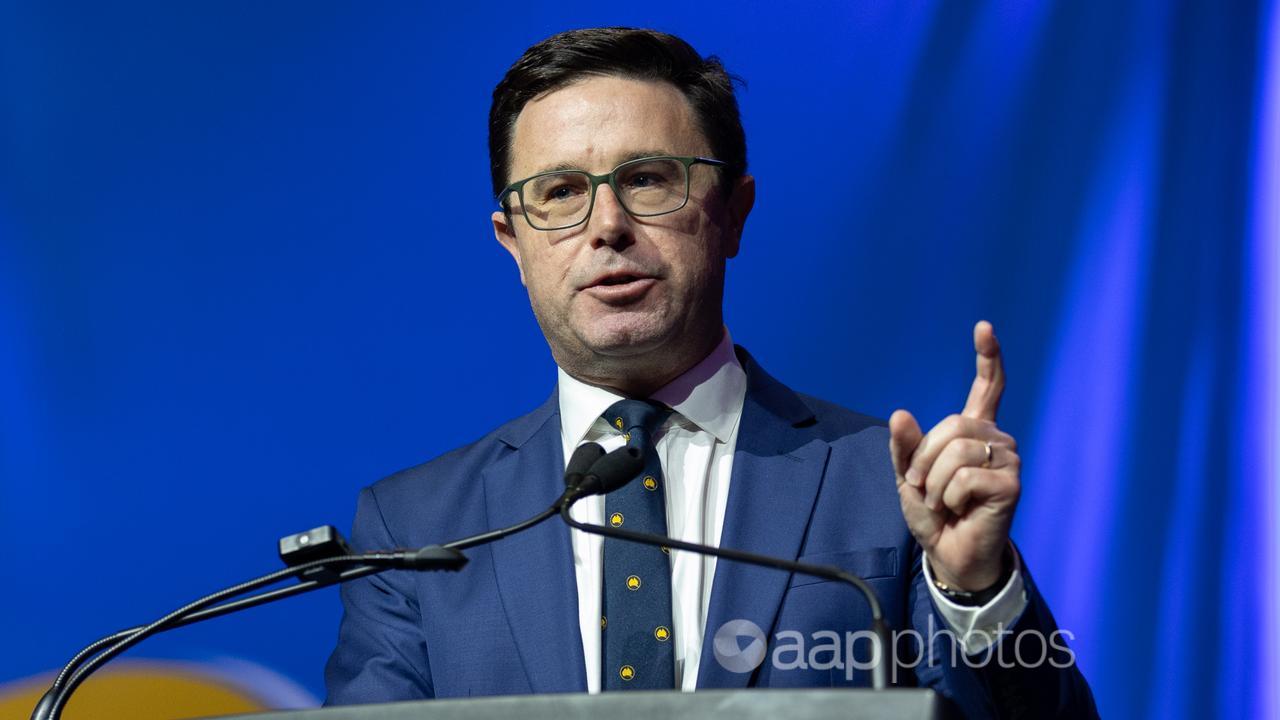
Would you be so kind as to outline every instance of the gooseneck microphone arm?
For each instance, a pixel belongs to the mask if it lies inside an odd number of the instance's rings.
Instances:
[[[219,602],[317,569],[353,565],[358,566],[344,574],[349,579],[394,568],[425,570],[458,570],[468,561],[459,551],[438,546],[428,546],[417,550],[381,551],[319,559],[282,569],[205,596],[182,607],[147,625],[119,632],[96,642],[76,655],[63,670],[32,712],[34,720],[57,720],[73,692],[87,677],[111,659],[150,636],[173,627],[194,622],[192,614],[207,609],[220,611],[203,614],[199,620],[232,611],[223,606],[209,608]],[[234,610],[289,596],[277,590],[268,600],[259,596],[242,601]],[[309,586],[303,584],[289,589],[295,594],[319,587],[321,583]],[[110,646],[96,655],[91,654],[112,642]]]
[[[881,605],[874,590],[864,579],[833,566],[809,564],[732,549],[692,543],[662,536],[579,522],[570,517],[570,507],[579,499],[596,492],[586,491],[572,497],[560,507],[560,515],[569,526],[588,533],[648,545],[686,551],[702,555],[709,555],[733,561],[819,577],[842,582],[853,586],[864,596],[870,608],[872,619],[871,629],[878,647],[873,648],[871,674],[872,688],[878,690],[886,689],[888,682],[889,631],[884,621]],[[634,476],[628,476],[615,486],[605,488],[600,492],[609,492],[629,482]]]
[[[573,483],[556,502],[534,517],[511,526],[482,533],[441,545],[427,546],[421,549],[366,553],[319,559],[280,570],[201,598],[148,625],[125,629],[99,639],[76,654],[62,669],[33,711],[32,720],[57,720],[73,692],[90,674],[117,655],[156,633],[378,573],[394,568],[411,569],[458,569],[467,561],[460,551],[521,532],[557,514],[559,507],[580,496],[579,485],[599,484],[598,474],[583,478],[606,454],[598,444],[588,443],[578,448],[566,467],[566,480]],[[346,566],[354,566],[329,578],[304,580],[295,585],[220,604],[215,603],[321,568],[332,569]],[[618,473],[635,474],[643,463],[632,453],[615,451],[613,465]]]
[[[165,629],[172,629],[294,596],[381,572],[387,567],[362,564],[337,574],[333,579],[317,580],[304,580],[296,584],[192,612],[169,624]],[[48,709],[58,692],[62,692],[70,677],[86,660],[112,644],[125,639],[144,629],[147,626],[134,626],[101,638],[78,652],[61,670],[32,716],[32,720],[45,720],[53,717]],[[344,558],[338,557],[315,563],[328,568],[340,563]]]

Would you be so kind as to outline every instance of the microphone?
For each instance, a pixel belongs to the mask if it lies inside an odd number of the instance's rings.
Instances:
[[[570,516],[571,504],[588,495],[611,492],[631,482],[643,467],[643,459],[626,475],[619,477],[617,472],[628,469],[617,460],[604,464],[617,450],[599,460],[584,476],[577,494],[570,497],[560,508],[560,516],[569,526],[588,533],[653,546],[688,551],[696,554],[713,556],[733,561],[809,575],[842,582],[851,585],[865,597],[872,615],[871,630],[875,639],[872,654],[871,682],[874,690],[884,690],[888,684],[888,666],[889,632],[883,618],[882,607],[874,590],[864,579],[834,566],[809,564],[732,549],[687,542],[668,537],[579,522]],[[600,475],[591,486],[586,482],[594,475]],[[641,453],[636,449],[635,455],[638,459]]]
[[[567,464],[565,476],[566,489],[562,495],[545,510],[529,519],[509,527],[487,532],[444,544],[445,548],[461,550],[494,541],[525,530],[544,521],[548,518],[558,513],[562,505],[570,503],[579,496],[579,485],[585,483],[591,478],[597,464],[607,461],[606,469],[619,463],[619,456],[628,454],[617,450],[607,455],[598,443],[587,443],[577,448]],[[643,466],[642,459],[632,474],[638,473]],[[600,482],[598,479],[591,482],[593,487]],[[627,465],[623,470],[632,466]]]
[[[574,482],[575,478],[566,473],[565,483],[567,488],[560,509],[567,507],[583,497],[599,494],[607,494],[629,483],[644,467],[643,455],[638,448],[624,446],[598,458],[578,481]],[[588,443],[582,447],[594,446],[600,448],[596,443]],[[594,454],[593,450],[587,454]]]
[[[129,628],[99,639],[76,654],[62,669],[33,711],[31,720],[57,720],[73,692],[91,674],[115,656],[157,633],[395,568],[419,570],[442,569],[459,570],[467,561],[460,551],[504,538],[539,524],[559,512],[560,508],[587,494],[607,492],[624,484],[644,466],[638,450],[625,448],[606,454],[600,445],[588,442],[574,452],[566,468],[566,489],[560,498],[534,517],[511,526],[478,534],[441,545],[431,545],[415,550],[401,550],[342,555],[303,562],[201,598],[148,625]],[[291,577],[305,578],[295,585],[217,605],[221,601],[259,589]],[[334,573],[335,568],[354,566],[342,572]]]
[[[566,489],[574,488],[581,483],[584,475],[590,471],[592,467],[605,453],[602,446],[594,442],[588,442],[578,447],[573,454],[567,464],[564,479]]]

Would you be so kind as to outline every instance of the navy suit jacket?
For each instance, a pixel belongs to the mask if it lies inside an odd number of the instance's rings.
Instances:
[[[344,612],[338,644],[325,670],[329,705],[429,698],[587,691],[569,528],[554,518],[523,533],[466,551],[471,562],[459,573],[390,571],[342,586]],[[902,518],[884,423],[791,390],[768,375],[739,347],[748,378],[721,544],[761,554],[839,566],[865,578],[877,591],[892,630],[914,629],[923,635],[947,627],[934,608],[921,569],[921,552]],[[545,509],[562,492],[564,466],[557,397],[554,393],[541,407],[500,427],[477,442],[387,478],[361,492],[352,535],[353,545],[362,550],[434,544],[517,523]],[[716,661],[712,643],[717,629],[729,620],[750,619],[772,640],[781,631],[799,632],[812,645],[815,632],[853,633],[870,627],[866,601],[844,584],[721,560],[716,566],[698,677],[698,688],[791,687],[868,685],[867,674],[830,667],[830,652],[808,667],[775,666],[768,656],[755,671],[733,673]],[[971,717],[1075,717],[1096,715],[1088,686],[1075,666],[1000,667],[995,659],[980,669],[969,668],[946,634],[936,634],[934,661],[898,669],[896,682],[935,688]],[[1057,627],[1028,575],[1023,572],[1030,604],[1013,631],[1037,630],[1047,638]],[[899,662],[920,649],[903,637]],[[1022,657],[1038,659],[1039,647],[1023,642]],[[1070,658],[1048,647],[1060,665]]]

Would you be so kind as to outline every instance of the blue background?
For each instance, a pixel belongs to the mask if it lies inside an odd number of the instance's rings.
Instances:
[[[934,2],[647,4],[643,11],[573,3],[212,3],[0,4],[0,616],[0,682],[56,668],[92,637],[152,618],[200,594],[273,568],[276,537],[327,522],[347,528],[359,486],[469,441],[548,395],[555,371],[509,257],[491,237],[485,133],[490,90],[522,49],[559,29],[600,24],[648,25],[679,34],[747,80],[740,97],[759,194],[739,258],[730,263],[726,318],[735,339],[790,385],[881,416],[905,406],[928,424],[960,409],[973,371],[971,326],[979,317],[995,321],[1011,375],[1000,422],[1022,441],[1025,492],[1014,531],[1108,717],[1274,716],[1280,709],[1276,587],[1280,313],[1280,23],[1275,2]],[[130,655],[195,660],[235,657],[269,666],[321,696],[321,668],[335,637],[339,605],[334,590],[168,634]]]

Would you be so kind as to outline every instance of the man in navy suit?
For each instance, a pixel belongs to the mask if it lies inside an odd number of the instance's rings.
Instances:
[[[572,508],[578,520],[653,530],[679,539],[840,566],[867,579],[877,592],[895,636],[894,682],[935,688],[972,717],[1096,715],[1088,686],[1008,536],[1020,489],[1016,442],[994,422],[1004,382],[1000,351],[990,323],[974,327],[977,373],[965,408],[926,432],[902,409],[885,423],[791,391],[733,343],[722,319],[725,261],[735,256],[755,196],[732,82],[716,58],[704,58],[679,38],[653,31],[610,28],[563,32],[527,50],[495,89],[490,118],[491,170],[500,208],[492,217],[496,238],[511,253],[559,370],[556,390],[543,405],[472,444],[367,487],[360,496],[352,540],[359,548],[418,547],[509,525],[538,513],[560,494],[566,460],[580,444],[636,445],[647,459],[643,476],[610,496],[588,498]],[[339,643],[325,670],[331,704],[435,697],[665,688],[806,687],[867,684],[865,650],[855,640],[871,623],[865,602],[840,583],[598,538],[553,522],[468,552],[470,563],[461,573],[389,572],[345,585]]]

